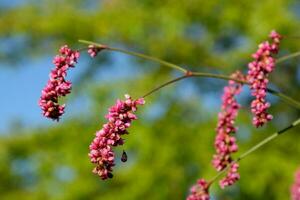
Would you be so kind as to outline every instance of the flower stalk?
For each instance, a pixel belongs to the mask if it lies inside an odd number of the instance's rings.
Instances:
[[[300,56],[300,51],[296,52],[295,52],[291,54],[283,56],[277,59],[276,64],[286,61],[286,60]]]
[[[249,85],[250,84],[246,81],[235,78],[229,76],[218,74],[209,73],[195,72],[188,71],[188,73],[184,75],[173,79],[166,82],[155,88],[143,95],[143,97],[146,97],[159,90],[171,84],[187,78],[196,77],[211,78],[227,80],[232,80],[236,82],[245,84]],[[269,88],[267,88],[267,92],[281,99],[288,104],[294,107],[295,108],[300,109],[300,102],[282,93]]]
[[[112,51],[119,52],[130,55],[145,59],[152,61],[157,62],[167,67],[172,68],[181,72],[185,74],[184,75],[180,77],[176,78],[165,83],[150,91],[143,96],[144,97],[148,96],[154,92],[168,85],[186,78],[191,77],[200,77],[213,78],[227,80],[233,80],[239,83],[247,84],[249,85],[250,84],[246,81],[241,80],[233,78],[232,77],[220,74],[207,73],[199,72],[192,72],[177,65],[145,54],[135,52],[122,49],[113,47],[111,47],[90,41],[84,40],[77,40],[81,43],[89,45],[94,45],[94,46],[104,50],[108,50]],[[282,93],[269,88],[267,88],[267,92],[282,99],[282,100],[295,108],[300,109],[300,102]],[[284,61],[295,57],[300,56],[300,52],[296,52],[296,53],[286,56],[277,59],[276,63],[279,63]],[[85,50],[87,48],[81,48]]]
[[[105,45],[100,44],[89,41],[83,40],[79,40],[79,42],[90,45],[94,45],[96,47],[101,48],[106,50],[118,52],[130,55],[142,58],[144,59],[153,61],[161,64],[170,68],[172,68],[180,71],[184,73],[185,73],[189,70],[187,70],[179,66],[169,62],[159,59],[155,57],[150,56],[143,54],[131,51],[118,48],[114,47],[110,47]]]

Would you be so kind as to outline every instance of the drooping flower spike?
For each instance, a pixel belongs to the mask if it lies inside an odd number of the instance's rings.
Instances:
[[[247,80],[250,84],[251,88],[251,93],[255,98],[251,103],[251,111],[254,115],[253,120],[253,124],[257,127],[263,126],[267,122],[271,120],[274,117],[266,111],[270,107],[270,103],[266,101],[267,83],[268,85],[269,80],[268,78],[270,73],[274,70],[276,61],[274,57],[278,52],[280,42],[282,38],[276,31],[272,31],[269,36],[272,40],[272,44],[267,41],[260,44],[258,50],[252,56],[255,60],[248,64],[248,73]]]
[[[218,122],[217,129],[216,128],[217,134],[215,140],[215,145],[216,153],[213,157],[213,161],[212,162],[214,167],[219,171],[224,169],[233,162],[232,153],[238,152],[238,146],[236,143],[236,138],[232,135],[236,133],[237,129],[235,126],[235,121],[238,114],[238,111],[240,107],[236,99],[236,95],[240,93],[242,89],[242,84],[234,81],[230,80],[227,86],[224,87],[224,92],[222,98],[222,102],[221,111],[218,116],[219,116]],[[224,186],[232,185],[238,178],[234,179],[230,170],[227,175],[227,178],[220,182],[220,186],[224,189]],[[242,81],[246,81],[246,78],[241,72],[237,71],[231,75],[231,77]],[[234,171],[234,177],[239,177],[237,170]],[[236,165],[234,165],[235,169],[237,169]]]
[[[74,51],[70,49],[67,45],[63,45],[59,51],[60,55],[55,56],[53,62],[55,66],[53,70],[50,72],[49,79],[46,85],[42,91],[42,94],[39,100],[39,105],[41,108],[45,117],[58,121],[61,115],[64,113],[65,105],[60,105],[58,101],[60,97],[65,96],[71,92],[72,82],[65,80],[67,73],[68,69],[75,66],[80,55],[78,51]]]
[[[238,150],[238,146],[236,143],[236,138],[232,135],[238,130],[235,126],[235,120],[238,114],[238,111],[240,107],[235,97],[237,95],[241,92],[242,87],[242,83],[237,83],[233,80],[229,80],[228,85],[224,88],[224,92],[222,98],[222,102],[221,111],[218,116],[218,122],[216,130],[217,134],[215,140],[215,145],[216,153],[213,158],[213,166],[219,171],[223,170],[226,166],[232,162],[231,154]],[[238,71],[231,75],[232,78],[238,79],[244,81],[246,77],[240,72]]]
[[[115,164],[115,156],[114,152],[112,148],[119,145],[123,145],[124,141],[121,136],[128,133],[126,129],[130,127],[132,121],[137,119],[137,115],[133,114],[137,110],[137,106],[145,104],[144,98],[140,98],[136,100],[132,100],[129,95],[125,95],[125,101],[117,100],[116,104],[109,109],[109,113],[104,117],[109,121],[103,125],[102,129],[97,132],[95,137],[90,146],[90,151],[89,155],[91,162],[97,166],[93,170],[94,173],[98,175],[104,180],[113,177],[112,172],[112,168]],[[127,159],[127,156],[124,151],[121,159],[124,163]]]

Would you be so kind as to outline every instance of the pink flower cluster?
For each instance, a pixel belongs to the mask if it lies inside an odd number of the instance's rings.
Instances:
[[[112,178],[112,167],[116,164],[114,163],[115,157],[112,147],[120,145],[123,145],[124,141],[121,136],[128,133],[126,129],[130,127],[132,120],[136,120],[137,118],[135,114],[133,114],[137,109],[137,105],[143,105],[145,102],[143,98],[141,98],[133,101],[129,95],[125,95],[126,101],[117,100],[116,104],[109,109],[109,113],[104,117],[109,121],[103,125],[102,129],[96,133],[96,136],[89,147],[90,151],[89,156],[92,163],[97,164],[93,171],[96,175],[97,174],[104,180],[108,178]],[[123,155],[126,156],[127,161],[127,155]]]
[[[218,122],[216,130],[217,134],[215,140],[215,144],[216,153],[213,157],[213,161],[212,162],[214,167],[219,171],[223,170],[226,166],[232,162],[231,154],[237,151],[238,147],[236,143],[236,138],[232,135],[238,130],[234,125],[240,106],[234,97],[241,92],[242,87],[242,83],[237,83],[231,79],[228,84],[224,89],[224,92],[222,98],[222,104],[221,111],[218,116]],[[244,75],[238,71],[231,75],[232,79],[233,78],[241,80],[245,80]]]
[[[300,200],[300,170],[299,168],[296,172],[295,177],[295,181],[291,188],[291,199],[294,200]]]
[[[232,185],[241,178],[240,177],[240,176],[238,172],[239,165],[238,163],[234,163],[230,165],[230,168],[226,176],[222,179],[221,179],[219,183],[222,189],[223,189],[228,186]]]
[[[208,200],[210,199],[209,194],[209,184],[203,179],[199,179],[197,182],[197,184],[191,187],[189,196],[185,199],[188,200]]]
[[[49,79],[46,85],[42,91],[42,94],[39,101],[39,105],[43,111],[43,115],[54,120],[59,120],[60,116],[64,113],[65,105],[59,105],[58,100],[59,97],[64,96],[70,93],[72,85],[70,81],[66,81],[65,78],[67,75],[67,71],[70,67],[74,67],[74,66],[78,59],[80,55],[78,51],[74,51],[70,49],[67,45],[63,45],[59,51],[60,55],[55,56],[53,61],[55,68],[50,72]]]
[[[275,60],[274,55],[278,53],[280,41],[283,37],[276,32],[272,31],[269,36],[272,40],[272,44],[267,41],[261,43],[258,47],[260,48],[252,56],[255,60],[248,64],[248,74],[247,79],[251,86],[252,94],[255,98],[251,103],[251,111],[254,115],[253,120],[253,124],[257,127],[262,126],[273,118],[272,115],[268,114],[266,110],[270,107],[270,103],[266,101],[266,97],[267,85],[269,81],[268,78],[269,74],[274,70],[275,66]]]

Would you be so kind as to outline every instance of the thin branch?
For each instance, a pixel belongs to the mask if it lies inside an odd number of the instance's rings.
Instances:
[[[171,80],[167,82],[166,82],[163,84],[153,89],[144,95],[142,97],[144,98],[159,90],[164,87],[171,84],[181,80],[190,77],[186,75],[182,75],[184,76],[181,76],[177,78]]]
[[[227,80],[231,80],[244,84],[250,84],[246,81],[243,81],[229,76],[217,74],[208,73],[194,72],[188,72],[189,74],[171,80],[166,82],[159,86],[153,89],[149,92],[142,96],[144,97],[148,96],[154,92],[155,92],[163,88],[168,85],[186,78],[195,77],[213,78]],[[273,95],[278,97],[284,101],[285,102],[298,109],[300,109],[300,102],[299,102],[288,96],[284,94],[274,90],[268,88],[267,91],[268,92]]]
[[[149,56],[144,54],[131,51],[118,48],[112,47],[110,47],[96,43],[89,41],[83,40],[79,40],[79,42],[96,46],[97,47],[107,50],[124,53],[130,55],[138,57],[149,60],[156,62],[157,62],[163,65],[180,71],[184,73],[188,72],[187,71],[187,70],[179,66],[169,62],[159,59],[155,57]]]
[[[191,72],[177,65],[157,58],[143,54],[126,50],[125,50],[118,48],[111,47],[93,42],[84,40],[79,40],[79,42],[86,44],[93,45],[99,48],[106,50],[114,51],[124,53],[130,55],[135,56],[156,62],[157,62],[163,65],[180,71],[185,74],[182,78],[176,78],[175,82],[174,80],[168,81],[169,82],[163,84],[157,88],[153,89],[155,91],[150,91],[149,94],[144,95],[144,98],[145,97],[162,88],[170,84],[186,78],[185,76],[189,73],[188,77],[197,76],[201,77],[214,78],[228,80],[233,80],[237,82],[245,84],[250,84],[247,82],[232,78],[229,76],[224,75],[207,73],[197,72]],[[300,109],[300,102],[282,93],[268,88],[267,91],[268,92],[280,98],[287,103],[294,107],[298,109]],[[277,59],[277,63],[282,62],[285,60],[295,57],[300,55],[300,52],[296,52],[296,53]]]
[[[300,56],[300,51],[294,53],[284,56],[283,56],[277,59],[276,62],[277,64],[283,62],[287,60],[295,57]]]

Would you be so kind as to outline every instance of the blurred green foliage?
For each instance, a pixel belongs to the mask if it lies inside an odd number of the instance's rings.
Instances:
[[[170,70],[139,59],[132,59],[132,65],[144,74],[103,83],[91,81],[91,75],[97,70],[107,68],[114,62],[109,54],[104,52],[86,68],[74,86],[89,96],[93,103],[91,109],[62,123],[55,123],[51,128],[37,127],[27,130],[13,130],[0,138],[0,199],[125,199],[185,199],[190,186],[200,177],[211,178],[215,173],[210,163],[213,152],[213,144],[218,107],[203,101],[213,95],[221,95],[221,89],[225,82],[220,80],[196,79],[185,80],[174,86],[168,87],[146,99],[147,104],[138,111],[140,120],[134,122],[123,148],[128,152],[129,159],[126,164],[117,162],[112,180],[102,181],[91,173],[92,166],[89,162],[88,153],[88,146],[103,122],[107,108],[114,103],[116,97],[120,97],[127,92],[135,97],[143,94],[150,89],[174,75]],[[3,41],[18,37],[24,38],[24,43],[13,46],[8,51],[0,53],[0,59],[11,63],[19,59],[32,59],[49,53],[53,54],[61,44],[67,43],[74,47],[83,47],[76,40],[85,39],[147,53],[197,71],[210,71],[229,74],[237,69],[245,70],[251,54],[258,43],[266,38],[271,29],[275,29],[285,35],[300,35],[299,0],[285,0],[245,1],[231,0],[210,1],[190,0],[184,1],[122,0],[82,1],[53,0],[29,1],[13,8],[0,8],[0,39]],[[213,199],[289,199],[289,187],[292,181],[294,171],[300,163],[299,128],[295,128],[271,143],[265,146],[241,162],[241,179],[235,186],[221,191],[215,184],[212,188]],[[248,107],[251,97],[245,94],[241,101],[243,106],[238,123],[239,128],[238,136],[241,153],[276,130],[280,129],[299,116],[298,111],[272,97],[272,111],[275,118],[267,127],[257,130],[251,126],[251,115]],[[278,66],[271,78],[273,85],[296,99],[300,99],[299,89],[299,59],[293,59]],[[300,50],[300,40],[287,39],[282,42],[281,55]],[[194,89],[192,95],[182,92],[190,87]],[[120,157],[122,149],[118,148],[116,154]]]

